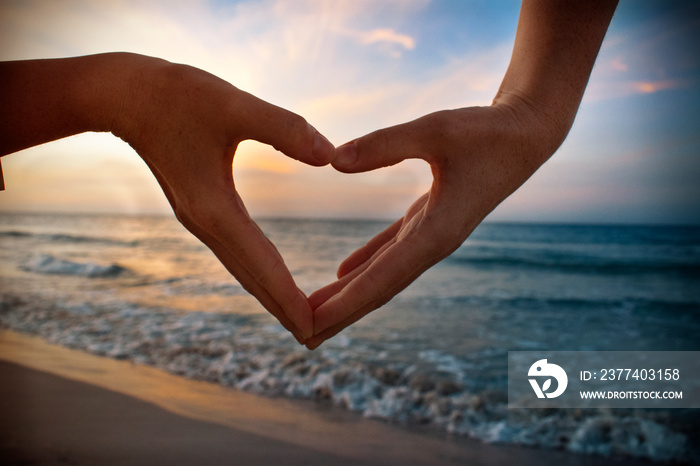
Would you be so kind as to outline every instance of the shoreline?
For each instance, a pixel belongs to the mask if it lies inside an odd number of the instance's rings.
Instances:
[[[364,418],[356,414],[318,403],[263,397],[205,382],[184,379],[151,367],[101,357],[49,344],[38,338],[0,329],[0,373],[5,424],[0,458],[15,454],[17,461],[40,457],[42,464],[59,464],[59,460],[69,458],[71,464],[89,464],[101,453],[100,464],[190,464],[195,461],[216,464],[236,462],[252,464],[274,463],[285,457],[285,464],[466,464],[482,465],[512,463],[527,465],[567,464],[578,465],[616,465],[651,464],[647,461],[579,455],[565,452],[504,445],[487,444],[468,438],[454,438],[431,431],[403,428]],[[14,430],[8,423],[23,427]]]

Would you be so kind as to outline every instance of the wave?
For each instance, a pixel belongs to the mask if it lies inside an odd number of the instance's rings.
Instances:
[[[87,263],[81,263],[64,260],[47,254],[41,254],[30,259],[20,268],[30,272],[45,274],[53,274],[79,276],[91,278],[110,278],[120,276],[129,271],[128,269],[115,263],[107,265],[101,265],[89,262]]]
[[[20,231],[4,231],[0,232],[0,237],[29,237],[33,236],[33,234],[28,232]]]
[[[367,360],[357,355],[372,351],[366,343],[342,335],[315,352],[300,349],[286,332],[260,318],[218,313],[176,313],[165,309],[143,308],[132,305],[59,304],[35,296],[0,294],[0,325],[22,332],[39,335],[53,343],[87,351],[94,354],[155,366],[174,374],[231,387],[262,395],[322,400],[369,417],[395,423],[429,425],[437,429],[486,441],[554,448],[589,454],[626,455],[663,461],[686,460],[695,454],[683,426],[670,427],[652,413],[617,411],[546,410],[519,415],[508,410],[506,392],[499,386],[476,391],[447,374],[438,366],[454,363],[445,354],[434,352],[420,354],[420,359],[436,363],[434,370],[421,370],[410,362],[400,365],[382,363],[381,358]]]

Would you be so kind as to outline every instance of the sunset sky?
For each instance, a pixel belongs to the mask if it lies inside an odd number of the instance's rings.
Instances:
[[[520,1],[356,0],[184,1],[117,0],[7,1],[0,2],[0,60],[75,56],[110,51],[138,52],[202,68],[265,100],[302,115],[337,145],[376,129],[404,122],[436,110],[491,103],[510,58],[518,17]],[[700,223],[700,2],[622,0],[609,30],[576,121],[568,139],[553,158],[489,217],[503,221]],[[142,159],[125,144],[109,134],[83,134],[1,158],[7,190],[0,194],[0,210],[160,213],[171,209]],[[396,218],[428,187],[432,179],[426,163],[414,161],[362,175],[342,175],[329,168],[306,167],[259,143],[247,142],[240,146],[234,162],[235,180],[253,216],[365,217]]]

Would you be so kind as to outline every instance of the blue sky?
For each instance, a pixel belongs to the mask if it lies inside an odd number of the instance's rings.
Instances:
[[[371,131],[409,120],[439,109],[490,104],[510,59],[520,1],[322,0],[213,1],[69,0],[60,1],[5,1],[0,4],[0,60],[71,56],[119,50],[137,52],[203,68],[264,99],[303,115],[336,145]],[[558,153],[489,217],[493,220],[575,222],[700,223],[700,52],[700,2],[622,0],[609,30],[574,127]],[[8,190],[0,195],[0,210],[97,211],[137,213],[168,212],[169,208],[153,178],[135,153],[120,141],[106,134],[83,134],[2,158]],[[398,218],[432,181],[427,165],[416,160],[363,175],[341,175],[330,168],[303,167],[261,144],[245,142],[233,162],[237,185],[253,215],[275,215]]]

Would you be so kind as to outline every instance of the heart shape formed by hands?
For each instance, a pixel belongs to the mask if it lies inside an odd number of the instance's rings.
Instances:
[[[128,87],[121,99],[139,104],[116,104],[117,108],[128,107],[129,111],[118,113],[109,129],[132,145],[152,170],[181,223],[204,243],[249,292],[310,350],[389,300],[423,273],[455,250],[491,210],[516,189],[553,153],[559,143],[532,113],[517,110],[518,101],[503,100],[489,107],[476,107],[437,112],[400,125],[376,131],[336,149],[300,116],[261,100],[202,70],[126,53],[125,59],[138,69],[141,85]],[[392,165],[410,158],[421,158],[430,164],[434,180],[430,190],[409,208],[407,214],[346,259],[339,267],[338,280],[307,296],[297,286],[278,251],[250,217],[234,185],[232,163],[238,144],[247,138],[269,144],[286,155],[309,165],[320,166],[330,163],[341,172],[356,173]]]
[[[301,342],[312,348],[385,303],[433,265],[454,251],[489,213],[537,170],[558,148],[571,127],[616,2],[587,2],[523,3],[510,66],[492,105],[437,112],[404,124],[374,132],[336,149],[301,117],[259,99],[202,70],[136,54],[120,53],[4,65],[3,83],[8,88],[6,106],[24,118],[4,122],[0,155],[83,131],[110,131],[131,145],[151,169],[181,223],[211,249],[227,269]],[[239,143],[249,138],[271,145],[291,158],[316,166],[331,164],[342,172],[355,173],[392,165],[409,158],[422,158],[430,164],[434,179],[431,188],[408,209],[407,214],[346,259],[338,269],[338,280],[307,296],[297,287],[279,252],[250,217],[235,187],[231,165]],[[57,97],[52,87],[61,88]]]

